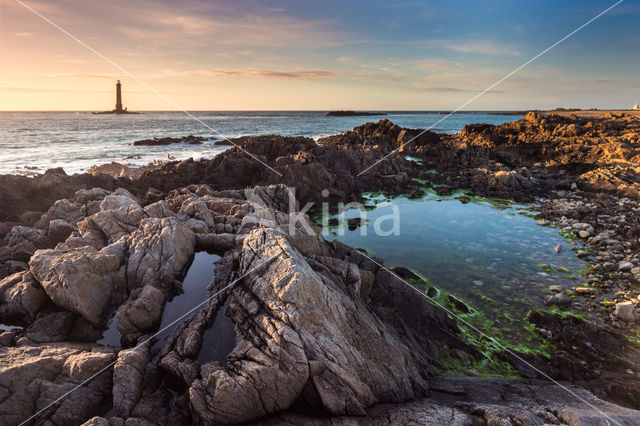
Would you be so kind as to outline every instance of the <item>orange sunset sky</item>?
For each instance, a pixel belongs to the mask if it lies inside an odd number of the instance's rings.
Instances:
[[[34,13],[26,5],[104,55],[182,107],[191,110],[336,109],[450,109],[455,108],[612,4],[600,1],[534,2],[394,2],[194,1],[128,1],[90,2],[76,0],[0,1],[0,110],[106,110],[114,108],[114,80],[123,81],[124,103],[130,110],[173,110],[177,108]],[[472,110],[571,107],[629,107],[640,100],[638,73],[640,58],[640,5],[622,4],[467,107]]]

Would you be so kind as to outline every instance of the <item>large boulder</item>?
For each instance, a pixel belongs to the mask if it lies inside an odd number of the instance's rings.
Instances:
[[[130,290],[149,284],[164,289],[171,289],[175,284],[179,284],[176,279],[182,272],[194,254],[196,242],[196,238],[193,232],[175,217],[153,218],[144,219],[140,224],[140,228],[130,235],[129,255],[127,265],[127,277]]]
[[[74,312],[78,313],[92,323],[100,323],[105,308],[114,296],[124,293],[125,281],[123,264],[126,245],[121,241],[99,251],[92,247],[88,246],[75,249],[51,250],[38,250],[30,261],[31,272],[37,281],[41,283],[46,293],[56,305]]]
[[[234,288],[229,296],[229,310],[234,320],[244,331],[240,335],[253,337],[240,339],[229,359],[230,367],[226,369],[207,364],[202,367],[202,379],[194,382],[190,390],[190,398],[196,417],[206,423],[229,423],[248,420],[284,409],[301,399],[307,404],[328,414],[365,414],[365,408],[377,402],[403,401],[425,394],[428,387],[429,357],[410,348],[393,328],[386,325],[359,300],[352,298],[350,288],[325,269],[312,265],[275,229],[259,227],[245,236],[240,256],[240,276],[248,273],[243,286]]]

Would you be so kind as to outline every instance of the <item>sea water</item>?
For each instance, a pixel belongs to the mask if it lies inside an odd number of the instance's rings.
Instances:
[[[214,140],[248,135],[277,134],[288,136],[304,136],[316,139],[349,130],[356,126],[386,118],[403,127],[426,129],[434,125],[433,131],[453,133],[460,131],[467,123],[483,123],[499,124],[521,118],[513,115],[493,115],[486,112],[465,112],[447,116],[438,112],[387,112],[385,116],[327,117],[325,111],[300,111],[294,112],[274,111],[268,112],[192,112],[197,120],[182,112],[144,112],[133,115],[97,115],[86,112],[0,112],[0,174],[12,173],[19,174],[43,173],[47,168],[62,167],[69,174],[86,171],[89,167],[114,161],[136,166],[145,165],[154,160],[167,160],[168,156],[178,160],[190,158],[211,158],[229,147],[214,145]],[[189,135],[203,136],[213,138],[201,145],[175,144],[163,146],[134,146],[133,141],[158,137],[181,137]]]

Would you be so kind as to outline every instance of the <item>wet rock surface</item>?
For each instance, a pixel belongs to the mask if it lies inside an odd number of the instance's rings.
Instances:
[[[242,422],[277,424],[373,423],[492,424],[588,424],[612,418],[622,424],[640,424],[638,365],[635,344],[622,335],[637,326],[638,280],[640,273],[637,168],[638,122],[622,117],[590,120],[528,114],[525,119],[499,126],[473,125],[454,136],[424,132],[402,129],[385,119],[322,140],[268,136],[240,138],[233,141],[272,168],[276,173],[235,147],[211,160],[173,162],[148,171],[136,179],[83,175],[68,176],[58,169],[32,179],[13,176],[0,176],[3,244],[0,248],[0,322],[21,326],[0,333],[0,417],[2,424],[18,424],[44,408],[33,423],[76,424],[226,424]],[[483,355],[465,342],[453,318],[360,252],[338,242],[326,243],[314,225],[304,226],[286,214],[293,202],[284,185],[296,187],[297,202],[357,199],[362,191],[383,189],[392,194],[421,192],[410,186],[430,163],[437,164],[432,183],[447,184],[447,189],[470,188],[481,194],[539,203],[541,221],[557,224],[594,248],[582,256],[593,259],[584,287],[595,290],[551,295],[577,311],[590,313],[607,327],[601,327],[572,316],[537,313],[530,318],[537,334],[554,344],[550,356],[507,353],[503,356],[524,377],[561,379],[580,399],[555,385],[524,379],[438,378],[440,352],[453,351],[481,362]],[[212,297],[176,323],[168,337],[153,341],[166,302],[182,291],[182,280],[196,250],[211,250],[219,255],[209,293]],[[107,346],[96,343],[113,315],[124,346]],[[221,314],[232,324],[234,337],[207,334]],[[206,353],[217,340],[232,347],[224,362]],[[47,406],[103,368],[104,372],[57,404]],[[400,150],[360,177],[359,173],[396,149]],[[395,272],[406,280],[420,279],[402,268]],[[405,159],[407,153],[420,159],[423,164]],[[609,354],[617,347],[619,358]]]

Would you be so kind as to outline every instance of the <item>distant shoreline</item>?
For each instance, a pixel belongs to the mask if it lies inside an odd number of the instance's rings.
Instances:
[[[385,116],[388,114],[381,112],[359,112],[348,110],[342,110],[340,111],[331,111],[326,114],[327,117],[338,117],[359,116]]]

